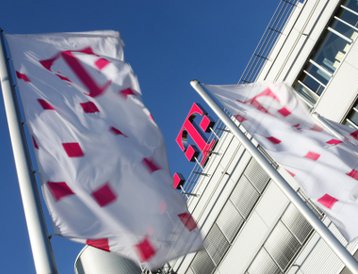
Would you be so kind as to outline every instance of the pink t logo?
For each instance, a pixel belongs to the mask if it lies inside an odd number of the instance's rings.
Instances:
[[[259,103],[257,99],[261,97],[269,97],[276,101],[280,102],[279,101],[278,97],[268,88],[263,91],[250,99],[246,101],[239,101],[239,102],[247,104],[250,104],[257,109],[262,112],[268,113],[268,110]]]
[[[209,144],[207,141],[200,129],[204,132],[210,132],[210,129],[214,124],[207,115],[197,103],[194,103],[191,108],[179,133],[176,139],[176,141],[179,146],[184,153],[186,157],[189,161],[194,161],[201,151],[202,155],[200,163],[204,166],[206,162],[209,154],[217,142],[214,138]],[[197,115],[202,116],[202,118],[199,124],[199,130],[193,122]],[[185,145],[189,134],[196,145]]]
[[[77,52],[90,55],[97,56],[91,48],[86,48],[82,50],[68,50],[60,52],[50,59],[42,60],[40,62],[42,66],[51,71],[53,65],[56,60],[62,57],[63,59],[82,83],[88,90],[88,96],[95,97],[101,95],[109,86],[112,82],[110,80],[106,82],[103,86],[98,85],[93,77],[88,73],[82,63],[73,53]],[[94,64],[96,68],[100,70],[104,68],[110,62],[103,58],[98,58]],[[70,82],[68,78],[58,73],[54,73],[61,79]]]
[[[270,113],[269,110],[264,107],[258,100],[259,98],[263,97],[267,97],[271,99],[271,100],[276,102],[280,104],[281,108],[276,110],[281,116],[286,117],[290,115],[291,111],[281,104],[279,97],[269,88],[266,88],[265,90],[250,99],[246,101],[238,101],[245,104],[249,104],[256,108],[258,110],[262,112],[270,114],[275,115],[275,113]]]

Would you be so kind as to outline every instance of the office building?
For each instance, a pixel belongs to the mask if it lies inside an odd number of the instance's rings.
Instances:
[[[203,231],[205,248],[197,253],[193,253],[168,263],[163,269],[164,273],[190,274],[275,273],[350,273],[345,266],[257,163],[234,136],[218,120],[213,128],[205,115],[190,116],[190,122],[197,125],[197,130],[201,135],[200,144],[196,143],[200,151],[207,151],[203,146],[207,143],[211,154],[200,153],[184,147],[186,158],[193,160],[193,171],[188,175],[185,184],[177,178],[187,196],[189,209]],[[332,120],[343,123],[358,129],[358,0],[281,0],[273,16],[239,82],[246,83],[265,80],[272,81],[285,81],[293,86],[299,95],[313,111]],[[294,180],[272,162],[302,198],[357,259],[358,240],[348,244],[328,218],[308,200]],[[178,135],[177,142],[190,135],[183,126]],[[98,258],[98,266],[103,261]],[[211,129],[214,133],[205,133]],[[81,262],[82,253],[77,262]],[[133,274],[137,271],[133,265]],[[110,270],[110,264],[105,265]]]

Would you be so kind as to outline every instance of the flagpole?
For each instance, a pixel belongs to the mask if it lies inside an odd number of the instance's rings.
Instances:
[[[57,271],[51,245],[48,235],[38,193],[36,182],[32,173],[29,154],[26,145],[25,136],[20,121],[20,115],[14,87],[14,83],[11,76],[7,58],[4,34],[2,29],[0,29],[0,69],[1,85],[3,96],[5,109],[10,135],[17,174],[27,227],[35,266],[36,273],[41,274],[57,273]]]
[[[328,245],[352,273],[358,273],[358,263],[355,259],[333,234],[319,219],[291,187],[287,182],[271,164],[266,159],[230,118],[224,112],[215,101],[204,89],[197,80],[192,80],[190,84],[214,112],[231,131],[253,157],[275,182],[281,190],[294,205],[316,231],[325,241]]]
[[[311,113],[312,117],[313,117],[320,122],[319,123],[329,131],[330,131],[330,133],[334,135],[338,138],[340,139],[344,139],[344,136],[339,132],[332,127],[328,122],[323,119],[322,118],[320,114],[316,112],[312,112],[314,113]]]

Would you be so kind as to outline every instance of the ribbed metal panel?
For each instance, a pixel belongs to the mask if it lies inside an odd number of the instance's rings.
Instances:
[[[259,197],[259,193],[257,191],[248,180],[247,178],[243,176],[239,181],[236,187],[231,195],[230,199],[244,218],[247,218],[253,207],[257,201]]]
[[[191,265],[191,267],[195,274],[211,274],[214,272],[215,266],[213,262],[208,254],[205,250],[200,250],[195,256]]]
[[[269,177],[265,172],[254,159],[251,159],[251,160],[244,172],[245,176],[246,176],[261,194],[263,191],[269,179]]]
[[[195,272],[190,268],[189,267],[185,273],[186,274],[195,274]]]
[[[302,245],[312,231],[312,227],[310,225],[305,219],[298,211],[292,203],[287,210],[282,218],[282,221],[290,231],[294,234]]]
[[[243,218],[239,213],[233,204],[230,200],[228,200],[219,216],[217,220],[217,224],[223,233],[229,241],[230,242],[232,242],[237,232],[240,228],[244,222]]]
[[[246,273],[251,274],[264,274],[262,273],[269,274],[277,274],[282,273],[280,269],[279,268],[268,254],[264,249],[261,249],[261,250],[258,254],[255,261],[254,261],[250,267],[246,272]]]
[[[216,264],[220,264],[219,263],[225,254],[230,245],[228,241],[223,234],[217,224],[214,224],[207,235],[206,239],[204,244],[208,253],[214,262]]]
[[[299,242],[280,221],[275,228],[265,244],[265,248],[267,251],[280,267],[283,270],[285,270],[301,246]]]

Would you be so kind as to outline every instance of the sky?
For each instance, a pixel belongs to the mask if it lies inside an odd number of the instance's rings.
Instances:
[[[213,84],[228,84],[237,83],[257,44],[280,0],[255,1],[231,0],[218,1],[212,0],[201,1],[193,0],[155,0],[149,1],[127,0],[107,0],[97,1],[69,0],[57,1],[35,0],[30,1],[20,0],[6,0],[1,3],[0,27],[6,32],[22,34],[34,33],[84,31],[109,29],[119,31],[125,44],[125,60],[130,64],[137,75],[140,83],[144,101],[162,131],[166,143],[171,173],[177,171],[188,176],[193,165],[188,163],[175,141],[176,137],[193,102],[198,102],[208,109],[190,86],[189,81],[194,79]],[[20,196],[3,103],[0,101],[0,137],[1,143],[0,172],[1,176],[0,187],[0,273],[35,273],[34,266]],[[77,255],[84,246],[56,236],[51,240],[59,273],[74,273],[73,264]],[[53,231],[45,207],[49,232]]]

